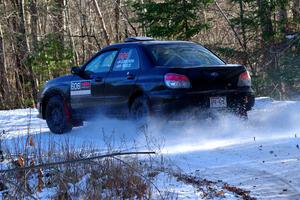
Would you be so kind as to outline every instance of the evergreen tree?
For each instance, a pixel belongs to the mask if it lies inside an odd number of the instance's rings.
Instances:
[[[257,38],[257,33],[255,32],[260,32],[260,35],[259,35],[263,42],[262,44],[267,44],[271,45],[282,40],[283,36],[288,32],[287,28],[289,24],[287,13],[287,8],[290,3],[290,0],[231,0],[231,2],[236,3],[239,7],[239,16],[231,19],[231,21],[235,27],[239,30],[245,46],[247,45],[249,38]]]
[[[158,2],[150,1],[142,3],[140,2],[133,3],[133,8],[137,15],[137,22],[141,23],[146,34],[150,36],[163,38],[176,39],[182,39],[187,40],[195,35],[204,28],[208,28],[208,24],[204,23],[202,18],[199,15],[199,11],[211,2],[211,0],[163,0],[165,1]]]

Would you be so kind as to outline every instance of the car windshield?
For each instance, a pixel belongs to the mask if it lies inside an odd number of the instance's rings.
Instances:
[[[205,48],[200,45],[190,43],[176,44],[159,44],[151,45],[147,46],[148,49],[153,58],[155,63],[157,66],[176,67],[187,67],[191,66],[212,65],[224,65],[225,63],[219,58],[211,52]]]

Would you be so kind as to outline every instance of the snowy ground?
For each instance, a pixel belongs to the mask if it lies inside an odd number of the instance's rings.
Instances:
[[[300,199],[300,152],[299,148],[300,142],[300,102],[292,101],[273,101],[269,98],[258,98],[255,108],[250,112],[248,121],[242,121],[232,116],[222,116],[217,120],[189,120],[185,122],[172,122],[166,125],[158,122],[150,129],[150,133],[146,135],[136,132],[134,126],[130,122],[117,120],[107,119],[100,117],[82,127],[76,128],[71,132],[63,135],[55,135],[50,133],[44,121],[36,118],[37,110],[25,109],[6,111],[0,111],[0,130],[6,130],[2,137],[5,144],[11,147],[26,139],[28,131],[42,141],[42,145],[46,148],[49,140],[59,143],[67,140],[79,148],[87,145],[91,145],[99,149],[104,149],[110,146],[123,150],[138,149],[150,149],[162,152],[166,162],[188,174],[198,177],[216,181],[220,180],[247,190],[251,191],[250,195],[262,199]],[[164,189],[178,193],[179,197],[183,199],[189,198],[194,199],[199,197],[194,187],[180,184],[168,185],[157,183]],[[235,197],[225,196],[230,199]]]

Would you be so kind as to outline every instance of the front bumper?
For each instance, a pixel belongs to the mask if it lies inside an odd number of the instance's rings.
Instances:
[[[42,113],[42,107],[40,102],[37,102],[36,107],[38,111],[38,113],[37,117],[41,119],[44,119]]]
[[[248,112],[254,106],[255,100],[255,96],[253,90],[249,89],[245,90],[226,90],[214,91],[184,92],[164,91],[154,92],[149,95],[151,104],[152,111],[155,113],[164,113],[166,114],[195,108],[205,110],[210,109],[210,97],[225,96],[227,97],[227,105],[226,109],[231,110],[237,110],[242,109]]]

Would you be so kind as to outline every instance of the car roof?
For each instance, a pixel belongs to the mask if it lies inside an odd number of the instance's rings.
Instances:
[[[185,41],[168,41],[155,40],[151,41],[139,41],[127,42],[114,44],[107,46],[100,51],[104,51],[114,49],[130,47],[139,46],[155,45],[168,44],[192,44],[195,42]]]

